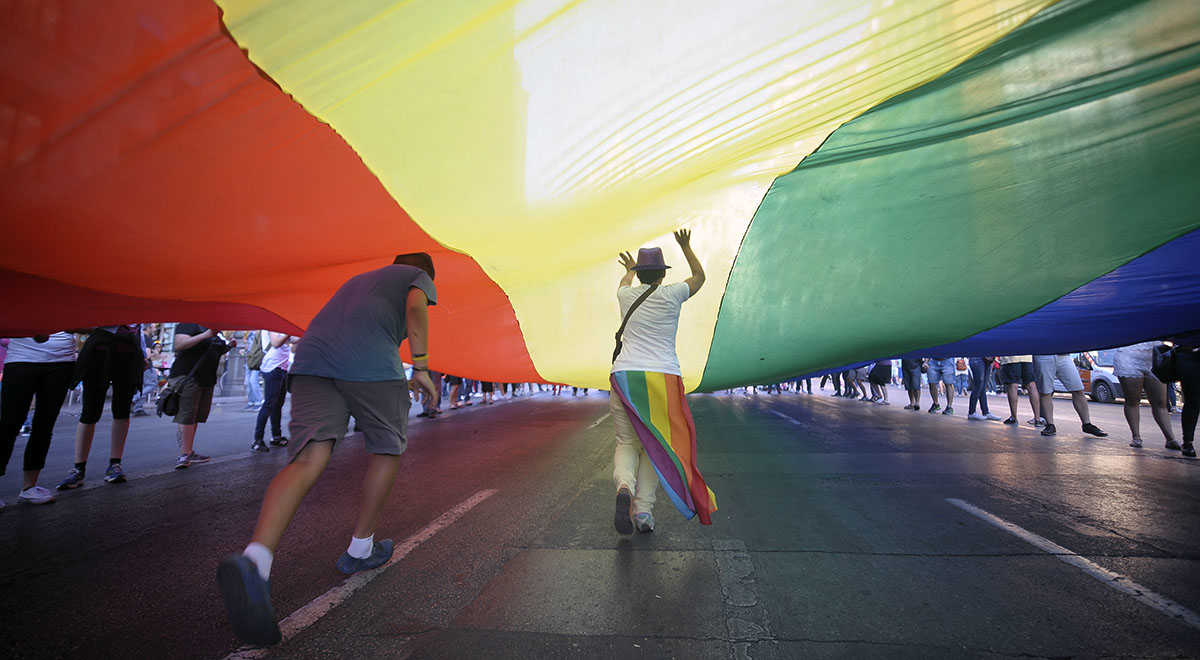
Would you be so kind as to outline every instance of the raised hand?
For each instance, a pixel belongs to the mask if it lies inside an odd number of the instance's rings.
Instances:
[[[681,229],[673,233],[675,239],[680,246],[682,248],[686,249],[690,244],[691,231],[687,229]]]
[[[632,270],[636,266],[636,261],[631,256],[629,252],[624,252],[619,255],[619,264],[624,267],[627,272]]]

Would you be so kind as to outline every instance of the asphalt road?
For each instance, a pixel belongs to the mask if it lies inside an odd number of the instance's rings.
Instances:
[[[1146,449],[1131,449],[1119,406],[1092,405],[1094,421],[1114,434],[1105,440],[1083,436],[1066,399],[1058,399],[1059,437],[1043,439],[1034,428],[968,421],[960,402],[955,418],[904,411],[898,391],[890,408],[818,395],[694,395],[690,401],[699,431],[703,470],[721,505],[710,528],[682,519],[662,498],[655,533],[622,538],[612,530],[611,435],[606,396],[524,398],[414,422],[402,473],[385,510],[381,534],[402,541],[403,558],[375,573],[347,580],[333,566],[349,539],[365,459],[354,435],[344,441],[283,540],[271,578],[275,608],[289,618],[289,638],[270,654],[279,657],[548,658],[659,658],[1200,656],[1200,462],[1165,451],[1145,410]],[[55,504],[39,507],[14,503],[21,445],[0,487],[9,506],[0,511],[0,653],[5,657],[225,657],[239,648],[228,627],[213,578],[218,560],[245,545],[267,482],[283,463],[284,453],[247,454],[252,416],[227,399],[200,433],[199,450],[217,457],[214,463],[173,472],[174,431],[165,419],[137,418],[127,452],[128,484],[101,484],[108,430],[100,425],[87,489],[63,494]],[[45,486],[70,467],[70,410],[59,425]],[[1031,545],[1032,534],[1057,546]]]

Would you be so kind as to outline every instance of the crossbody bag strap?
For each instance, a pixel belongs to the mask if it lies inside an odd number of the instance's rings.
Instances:
[[[616,346],[613,355],[612,361],[615,362],[623,346],[621,338],[624,330],[632,314],[656,289],[660,282],[654,282],[644,293],[639,296],[627,311],[619,328],[615,334]]]

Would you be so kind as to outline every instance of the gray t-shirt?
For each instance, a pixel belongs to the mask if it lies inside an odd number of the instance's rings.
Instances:
[[[407,336],[405,315],[406,301],[409,289],[415,287],[421,289],[427,297],[430,305],[436,304],[436,291],[429,275],[415,266],[391,265],[353,277],[344,284],[315,316],[296,348],[291,373],[345,380],[373,382],[405,379],[405,374],[398,352],[400,344]]]

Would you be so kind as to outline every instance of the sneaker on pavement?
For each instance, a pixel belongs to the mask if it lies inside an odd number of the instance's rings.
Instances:
[[[211,457],[206,455],[200,454],[194,451],[189,455],[189,462],[196,464],[209,462],[211,459]]]
[[[1082,431],[1091,435],[1098,437],[1107,437],[1108,434],[1093,424],[1087,423],[1082,425]]]
[[[1056,429],[1054,424],[1046,424],[1042,430],[1040,435],[1047,436],[1054,436],[1056,433]]]
[[[938,412],[941,408],[940,404],[932,404],[928,411],[931,414]]]
[[[18,497],[18,501],[33,504],[47,504],[55,501],[55,497],[50,490],[40,486],[35,486],[22,490]]]
[[[122,483],[127,480],[120,463],[112,464],[107,468],[104,477],[104,481],[108,483]]]
[[[986,420],[993,421],[998,421],[1002,420],[1002,418],[996,415],[989,413],[988,413],[984,416]]]
[[[244,642],[258,646],[274,645],[282,641],[270,598],[269,583],[263,579],[253,561],[243,555],[231,555],[220,562],[217,572],[217,580],[235,635]]]
[[[261,439],[258,439],[253,442],[251,447],[251,451],[256,452],[269,452],[269,448],[265,442]]]
[[[642,512],[644,513],[639,513],[634,516],[634,526],[639,533],[653,532],[654,528],[654,520],[652,514],[648,512]]]
[[[177,459],[177,461],[174,467],[175,470],[185,469],[190,466],[190,461],[188,455],[180,455]]]
[[[954,412],[952,407],[947,407],[946,409],[942,411],[943,416],[944,415],[953,415],[953,411]]]
[[[1140,448],[1144,446],[1140,437],[1134,436],[1131,441],[1129,446],[1136,448]]]
[[[1171,439],[1167,439],[1165,445],[1165,449],[1170,450],[1180,450],[1181,446],[1178,443]]]
[[[271,440],[270,445],[278,447],[286,447],[288,444],[288,439],[285,437],[279,436],[281,437],[276,437]]]
[[[1045,426],[1046,422],[1045,419],[1041,417],[1038,417],[1027,421],[1027,424],[1037,427]]]
[[[1017,421],[1015,417],[1009,417],[1003,421],[1004,424],[1009,425],[1013,425],[1017,424]]]
[[[977,413],[970,413],[966,418],[970,420],[982,421],[988,419],[981,414]]]
[[[907,404],[909,405],[904,406],[905,411],[906,410],[910,410],[913,408],[912,404]]]
[[[67,490],[77,488],[83,485],[84,481],[84,472],[76,468],[72,468],[71,472],[57,486],[57,490]]]
[[[394,550],[394,542],[389,539],[374,542],[371,555],[365,558],[354,558],[345,551],[337,561],[337,568],[345,574],[349,575],[360,571],[373,569],[383,565],[391,558]]]
[[[1192,443],[1184,443],[1181,449],[1182,455],[1187,457],[1194,458],[1197,456],[1196,452]]]
[[[632,512],[632,495],[630,489],[626,486],[621,486],[618,490],[615,503],[614,524],[616,531],[621,534],[626,535],[633,533]]]

